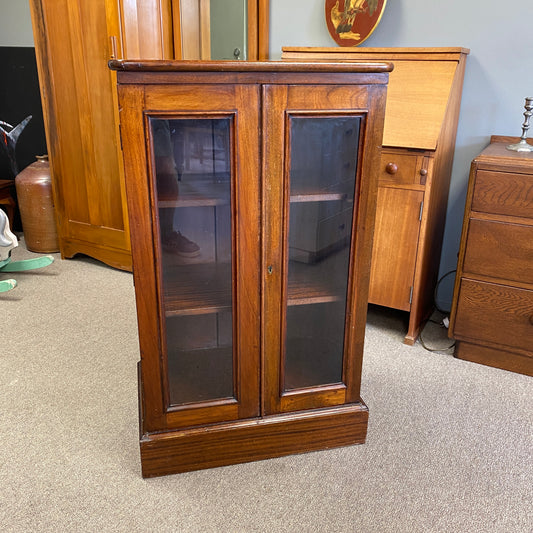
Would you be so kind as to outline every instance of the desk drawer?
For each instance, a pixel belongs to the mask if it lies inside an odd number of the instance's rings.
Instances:
[[[533,176],[524,174],[509,173],[483,170],[478,170],[476,175],[472,203],[472,210],[496,214],[508,215],[518,217],[522,217],[533,218]]]
[[[427,168],[423,168],[424,160],[424,156],[413,154],[404,154],[383,152],[381,158],[381,163],[379,177],[379,183],[389,185],[424,184],[427,176]]]
[[[461,281],[453,334],[457,339],[473,339],[500,344],[529,351],[533,350],[533,291],[496,284],[465,279]]]
[[[469,273],[488,276],[508,280],[533,284],[533,226],[529,226],[476,219],[470,219],[463,271]]]

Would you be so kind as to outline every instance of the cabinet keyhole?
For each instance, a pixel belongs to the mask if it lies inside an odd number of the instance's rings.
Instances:
[[[270,276],[273,272],[273,269],[272,265],[270,265],[267,267],[267,271]]]

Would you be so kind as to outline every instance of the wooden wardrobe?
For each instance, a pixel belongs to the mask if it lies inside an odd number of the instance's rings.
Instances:
[[[132,266],[129,228],[125,196],[116,92],[116,74],[107,67],[109,59],[208,59],[209,49],[209,2],[205,0],[139,0],[132,2],[121,0],[30,0],[36,54],[47,142],[52,174],[60,249],[63,259],[82,253],[119,269],[131,270]],[[268,50],[268,0],[248,0],[248,58],[253,59],[267,58]]]

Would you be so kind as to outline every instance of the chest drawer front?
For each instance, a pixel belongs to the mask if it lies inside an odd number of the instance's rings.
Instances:
[[[533,290],[519,289],[502,285],[463,279],[461,285],[453,335],[458,339],[462,338],[475,339],[496,343],[529,351],[533,351]]]
[[[521,217],[533,218],[533,176],[525,174],[519,174],[481,170],[477,171],[471,210],[491,213]]]
[[[529,226],[492,221],[472,219],[469,226],[463,270],[467,273],[482,275],[508,280],[533,284],[533,226]]]
[[[425,175],[421,176],[421,173],[424,157],[414,154],[403,154],[382,152],[379,179],[380,184],[394,185],[417,184],[421,182],[421,177],[424,178],[422,181],[424,183]],[[423,173],[428,174],[424,169]]]

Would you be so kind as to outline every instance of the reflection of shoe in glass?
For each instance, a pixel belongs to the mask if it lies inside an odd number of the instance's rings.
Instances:
[[[200,249],[198,245],[185,237],[179,232],[172,232],[162,243],[163,249],[167,252],[176,254],[185,257],[197,257],[200,253]]]

